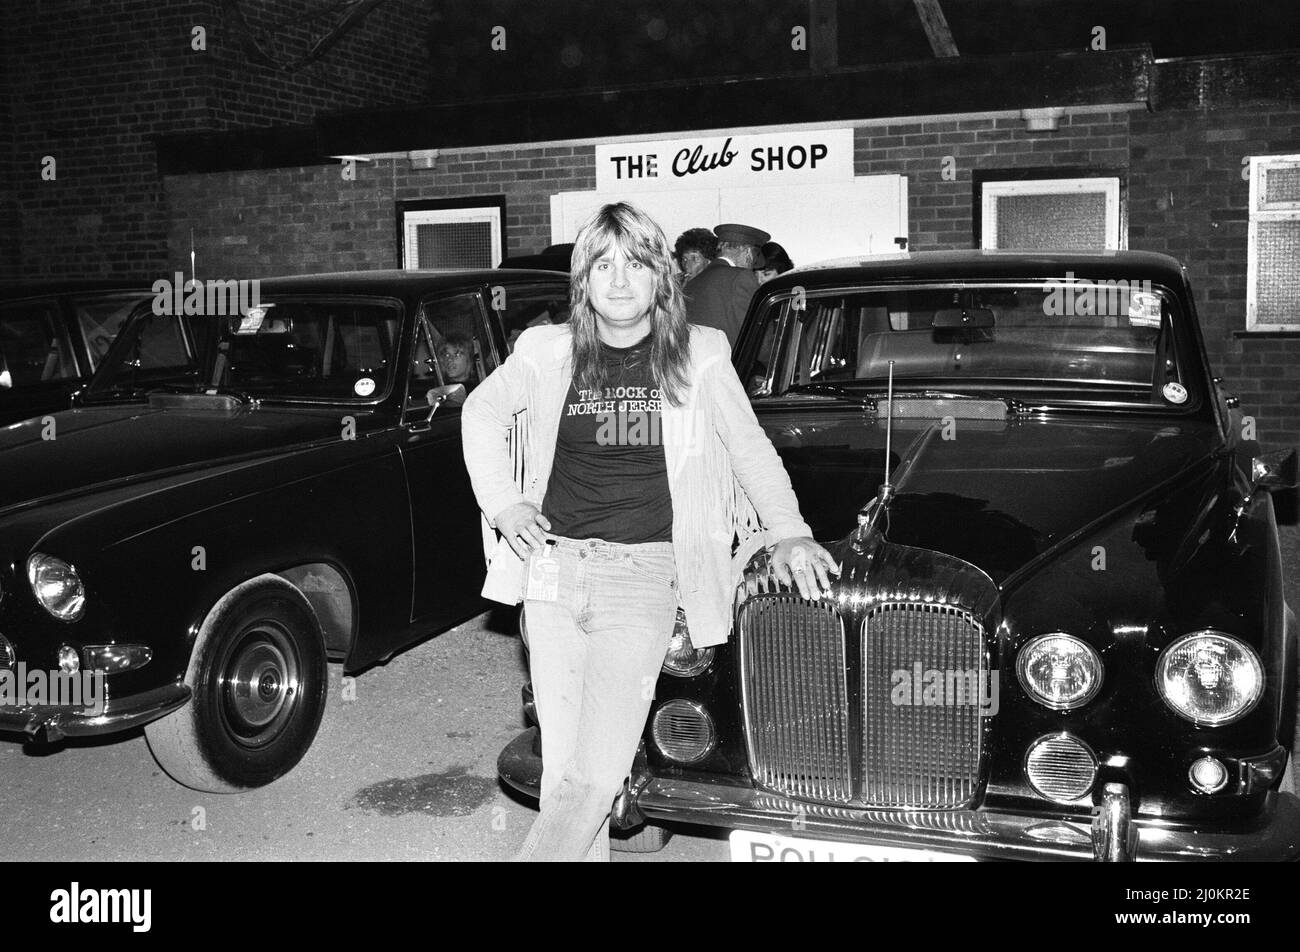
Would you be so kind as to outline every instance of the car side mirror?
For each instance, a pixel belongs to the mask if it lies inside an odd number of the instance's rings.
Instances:
[[[461,383],[432,387],[426,394],[426,399],[430,407],[429,412],[425,420],[426,423],[431,422],[439,407],[444,403],[455,405],[460,405],[464,403],[467,393],[465,386]]]
[[[1295,488],[1297,484],[1297,451],[1293,448],[1286,450],[1280,450],[1262,454],[1252,459],[1251,470],[1252,486],[1250,491],[1251,495],[1262,489],[1270,492]]]

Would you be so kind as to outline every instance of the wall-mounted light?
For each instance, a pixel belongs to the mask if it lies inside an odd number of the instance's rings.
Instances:
[[[1057,131],[1060,119],[1066,114],[1064,108],[1058,107],[1022,109],[1021,117],[1026,123],[1026,131],[1031,132]]]
[[[411,170],[415,171],[435,169],[438,153],[438,149],[428,149],[411,151],[407,155]]]

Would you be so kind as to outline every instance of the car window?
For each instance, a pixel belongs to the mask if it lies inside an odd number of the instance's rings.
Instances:
[[[0,306],[0,356],[2,360],[0,386],[19,388],[47,382],[76,378],[79,374],[71,341],[65,327],[56,301],[45,300]]]
[[[72,302],[78,325],[84,340],[90,361],[89,372],[93,372],[102,360],[130,313],[138,304],[151,298],[152,294],[132,293],[114,293],[89,294],[73,298]]]
[[[522,332],[529,327],[567,322],[569,316],[568,295],[567,288],[512,288],[507,289],[505,306],[501,311],[501,323],[508,351],[512,352],[515,342]]]
[[[766,395],[764,383],[773,350],[785,355],[770,392],[812,384],[877,385],[889,376],[891,364],[896,382],[925,381],[926,387],[975,385],[988,389],[1004,384],[1020,389],[1069,387],[1113,391],[1106,397],[1136,403],[1164,403],[1167,384],[1175,405],[1187,401],[1183,377],[1172,342],[1174,310],[1171,295],[1144,282],[1140,288],[1125,282],[1055,286],[1051,283],[918,287],[811,294],[786,323],[782,347],[769,343],[785,302],[776,298],[759,320],[766,322],[744,378],[753,396]]]
[[[463,385],[467,394],[495,368],[494,352],[487,338],[487,327],[481,295],[475,291],[428,299],[421,306],[415,328],[405,408],[409,410],[425,410],[429,405],[429,394],[436,387],[458,384]],[[446,406],[455,407],[459,401],[453,400]]]

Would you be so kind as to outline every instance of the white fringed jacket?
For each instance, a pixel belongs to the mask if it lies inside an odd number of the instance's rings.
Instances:
[[[730,360],[730,349],[723,331],[692,324],[689,386],[680,407],[662,400],[661,427],[673,512],[672,533],[680,599],[695,647],[721,644],[729,638],[734,591],[743,567],[753,553],[784,538],[811,535],[780,459],[757,421]],[[508,507],[526,500],[541,508],[551,471],[561,414],[572,377],[571,334],[567,324],[528,328],[517,340],[513,354],[469,395],[462,410],[462,434],[465,459],[475,494],[485,519],[485,546],[489,564],[483,596],[507,604],[519,604],[524,590],[524,563],[492,529],[495,517]],[[733,557],[733,540],[740,541]]]

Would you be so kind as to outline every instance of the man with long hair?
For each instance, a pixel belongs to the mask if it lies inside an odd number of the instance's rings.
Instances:
[[[570,322],[528,329],[519,337],[512,355],[469,396],[461,418],[466,463],[482,513],[502,536],[493,546],[484,595],[513,605],[523,600],[537,713],[544,739],[540,813],[521,849],[520,859],[607,859],[609,811],[632,764],[680,603],[696,647],[721,644],[730,634],[730,605],[740,565],[763,545],[771,545],[777,576],[811,599],[830,589],[829,574],[839,574],[831,555],[813,540],[778,456],[755,418],[729,359],[729,347],[721,331],[688,325],[668,243],[660,227],[637,208],[623,203],[604,206],[580,231],[572,257]]]

